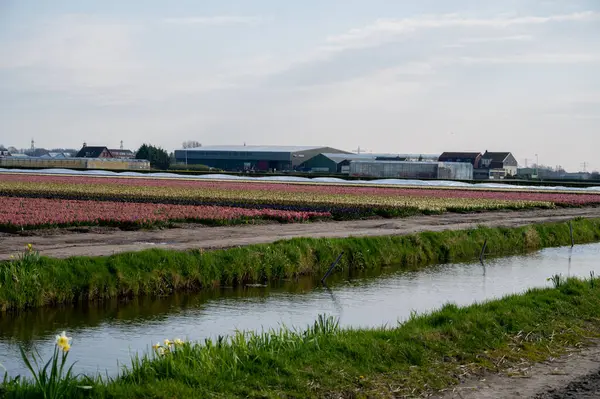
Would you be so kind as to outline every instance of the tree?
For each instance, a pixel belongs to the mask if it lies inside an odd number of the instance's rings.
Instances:
[[[150,161],[151,167],[158,169],[168,169],[170,165],[170,158],[168,153],[164,149],[150,145],[143,144],[136,153],[136,159],[144,159]]]
[[[199,142],[194,140],[189,140],[184,142],[183,142],[182,146],[184,149],[197,148],[202,146],[203,145]]]

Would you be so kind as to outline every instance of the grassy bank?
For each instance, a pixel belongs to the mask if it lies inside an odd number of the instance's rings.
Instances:
[[[531,290],[524,294],[462,308],[450,304],[428,315],[415,316],[405,323],[394,327],[365,330],[340,329],[332,319],[322,318],[306,331],[290,331],[285,329],[261,333],[240,333],[231,338],[195,344],[169,345],[171,350],[137,358],[118,378],[101,380],[94,377],[78,377],[67,382],[66,397],[127,398],[140,397],[165,398],[182,397],[339,398],[418,396],[422,392],[439,390],[454,385],[467,375],[478,375],[485,371],[497,372],[518,364],[540,361],[586,342],[587,338],[600,336],[600,280],[592,277],[588,280],[555,281],[557,288]],[[12,382],[7,380],[4,385],[4,396],[8,398],[40,397],[40,388],[25,380]],[[86,391],[76,387],[83,385],[90,387]],[[77,351],[76,341],[71,350]]]
[[[314,274],[322,276],[341,251],[345,252],[338,266],[339,269],[365,269],[393,264],[411,267],[444,262],[470,260],[479,256],[484,240],[488,240],[487,253],[493,255],[505,255],[525,252],[542,248],[570,244],[569,226],[565,223],[549,223],[516,228],[481,228],[459,231],[427,232],[405,236],[369,237],[334,239],[320,239],[302,238],[268,244],[211,251],[198,250],[183,252],[154,249],[140,252],[119,254],[108,257],[75,257],[67,259],[55,259],[40,257],[33,251],[18,259],[0,264],[0,310],[11,310],[65,303],[101,300],[111,298],[129,298],[141,295],[167,295],[176,291],[195,290],[222,285],[232,285]],[[600,241],[600,219],[589,220],[579,219],[573,221],[576,243]]]

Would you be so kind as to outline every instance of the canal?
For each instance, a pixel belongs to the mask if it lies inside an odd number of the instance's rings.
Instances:
[[[127,302],[111,301],[95,304],[38,309],[0,316],[0,362],[11,376],[28,374],[20,358],[19,345],[28,351],[37,350],[46,360],[53,349],[54,336],[64,330],[74,338],[69,360],[77,361],[74,371],[115,375],[123,365],[128,365],[132,354],[147,351],[151,345],[166,338],[196,340],[230,334],[238,330],[256,330],[277,328],[282,325],[303,329],[321,314],[336,316],[344,327],[367,327],[394,326],[406,319],[414,312],[422,313],[434,310],[449,302],[465,305],[524,291],[529,288],[551,286],[547,279],[553,275],[589,277],[591,270],[600,276],[600,243],[566,248],[552,248],[529,254],[488,260],[485,267],[478,262],[436,265],[416,270],[405,270],[395,267],[343,275],[333,275],[328,279],[329,287],[323,287],[313,278],[302,278],[295,281],[282,281],[266,287],[224,287],[193,294],[182,293],[163,298],[138,298]]]

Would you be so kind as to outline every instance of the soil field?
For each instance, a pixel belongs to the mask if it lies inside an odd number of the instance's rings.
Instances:
[[[516,227],[534,223],[565,221],[578,217],[591,218],[600,218],[600,208],[596,207],[513,211],[500,211],[465,214],[449,213],[440,215],[416,216],[399,219],[378,219],[335,222],[322,222],[295,224],[264,223],[266,224],[219,227],[204,227],[197,225],[181,225],[180,229],[124,231],[112,228],[97,228],[56,229],[33,231],[22,235],[0,234],[0,260],[7,260],[12,255],[22,250],[25,245],[31,243],[42,255],[59,258],[74,256],[107,256],[118,252],[137,251],[152,248],[183,250],[190,249],[214,249],[273,242],[278,240],[299,237],[330,238],[338,237],[402,235],[425,231],[435,231],[467,229],[482,225],[490,227]]]

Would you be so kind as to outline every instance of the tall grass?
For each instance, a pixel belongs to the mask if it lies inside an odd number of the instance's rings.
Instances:
[[[177,291],[196,290],[218,286],[265,282],[271,280],[315,274],[321,277],[340,252],[345,252],[336,270],[367,269],[393,264],[409,267],[423,266],[428,264],[477,259],[484,241],[488,240],[487,253],[492,256],[515,254],[552,246],[570,245],[570,231],[567,223],[549,223],[516,228],[478,228],[460,231],[426,232],[413,235],[332,239],[300,238],[266,244],[211,251],[195,250],[183,252],[155,249],[106,257],[75,257],[67,259],[54,259],[38,256],[34,250],[27,259],[21,258],[0,264],[0,311],[59,304],[102,300],[112,298],[129,298],[142,295],[163,296]],[[600,219],[578,219],[573,222],[576,243],[600,241]]]
[[[118,398],[202,398],[207,397],[223,398],[246,397],[254,398],[403,397],[417,397],[423,392],[446,388],[459,382],[462,376],[506,369],[515,365],[539,361],[558,355],[568,348],[583,345],[589,337],[600,336],[600,291],[597,281],[568,279],[557,288],[533,289],[523,294],[461,308],[451,304],[429,314],[415,315],[400,325],[370,329],[344,329],[339,327],[336,320],[322,316],[306,330],[292,330],[284,328],[257,333],[240,332],[230,337],[172,346],[172,350],[151,353],[138,357],[115,379],[74,378],[70,381],[71,397]],[[1,387],[6,398],[34,397],[38,391],[29,379]],[[74,389],[80,383],[90,384],[91,389],[86,391]]]

